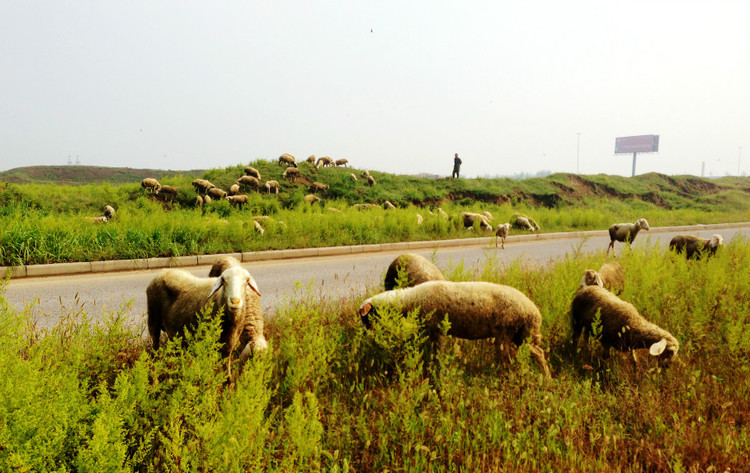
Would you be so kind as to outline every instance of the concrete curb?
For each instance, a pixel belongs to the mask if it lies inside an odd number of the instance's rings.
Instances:
[[[21,266],[0,266],[0,278],[5,278],[9,275],[11,279],[108,272],[209,265],[214,263],[220,256],[232,256],[243,262],[278,260],[308,257],[330,256],[387,251],[403,251],[430,248],[442,248],[464,246],[491,245],[494,239],[494,234],[482,237],[445,240],[404,242],[362,245],[258,251],[223,254],[148,258],[124,260],[44,264]],[[506,243],[567,238],[582,238],[608,236],[608,230],[551,233],[535,233],[510,236],[506,238]],[[661,233],[678,231],[693,232],[735,227],[750,227],[750,222],[662,227],[652,227],[649,233]]]

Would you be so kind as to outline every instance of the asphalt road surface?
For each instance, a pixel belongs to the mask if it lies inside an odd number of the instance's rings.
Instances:
[[[118,310],[134,324],[145,324],[146,300],[145,289],[149,282],[161,270],[140,270],[136,271],[15,279],[10,281],[5,293],[6,301],[20,311],[28,310],[39,327],[50,327],[56,324],[60,316],[73,312],[84,311],[92,318],[99,319]],[[264,313],[270,318],[278,307],[293,298],[322,294],[332,297],[376,292],[388,265],[401,251],[382,252],[243,263],[256,279],[262,294],[261,300]],[[493,255],[500,264],[507,264],[519,258],[539,265],[563,257],[579,248],[586,252],[604,251],[610,241],[607,235],[586,238],[573,237],[506,243],[506,249],[491,248],[491,237],[482,245],[443,248],[435,252],[437,264],[443,271],[462,263],[467,268],[482,264]],[[750,227],[738,226],[719,230],[700,230],[696,227],[685,227],[679,231],[661,232],[653,227],[651,232],[642,231],[633,243],[635,247],[647,244],[666,245],[675,234],[692,233],[708,239],[714,233],[722,233],[726,244],[737,234],[750,235]],[[182,268],[198,276],[207,276],[210,266]],[[435,250],[411,250],[430,258]],[[618,255],[623,244],[617,243],[615,248]]]

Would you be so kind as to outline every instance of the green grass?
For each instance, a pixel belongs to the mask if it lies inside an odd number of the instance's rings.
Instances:
[[[360,326],[355,311],[363,299],[382,289],[375,286],[360,295],[343,286],[338,293],[322,297],[299,285],[266,327],[270,353],[251,361],[232,383],[227,383],[217,349],[218,323],[207,320],[185,349],[172,342],[155,355],[146,349],[143,327],[126,324],[127,314],[114,312],[103,325],[92,323],[83,307],[71,309],[54,330],[38,331],[28,317],[7,307],[0,291],[0,360],[6,381],[0,384],[0,468],[4,471],[358,471],[543,471],[642,472],[743,471],[750,442],[750,275],[750,241],[736,236],[712,259],[691,262],[653,245],[624,250],[618,261],[625,268],[626,286],[621,297],[635,305],[644,316],[673,333],[681,343],[677,362],[664,371],[643,352],[636,366],[628,355],[616,352],[602,358],[598,350],[571,344],[567,311],[582,272],[605,261],[604,253],[578,253],[538,268],[519,261],[503,265],[490,255],[478,267],[466,267],[460,262],[442,269],[449,279],[500,282],[520,289],[539,306],[543,315],[543,343],[554,377],[546,381],[524,346],[508,369],[495,367],[490,341],[453,340],[433,359],[425,355],[425,339],[417,313],[406,318],[384,315],[369,333]]]

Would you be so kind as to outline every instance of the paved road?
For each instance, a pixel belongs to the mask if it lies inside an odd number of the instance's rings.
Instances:
[[[60,316],[81,309],[96,318],[125,306],[125,314],[133,323],[142,323],[146,309],[145,287],[159,270],[141,270],[126,272],[14,279],[8,285],[5,296],[10,304],[22,311],[29,302],[38,301],[30,311],[39,326],[49,327],[55,324]],[[309,291],[330,296],[356,294],[373,291],[382,280],[386,267],[401,251],[384,252],[258,262],[243,264],[255,277],[263,294],[261,300],[264,311],[268,317],[288,298],[304,296]],[[484,245],[442,248],[435,253],[438,266],[444,270],[462,262],[468,268],[484,262],[488,257],[495,256],[501,265],[520,258],[537,263],[545,263],[570,253],[580,246],[586,252],[604,251],[610,239],[606,236],[587,237],[559,238],[507,243],[505,250],[490,247],[490,237]],[[633,245],[637,246],[656,242],[666,246],[669,240],[678,233],[692,233],[707,238],[714,233],[721,233],[727,242],[737,234],[750,235],[750,226],[738,226],[718,230],[698,230],[699,227],[686,227],[678,231],[660,231],[654,227],[651,232],[641,232]],[[197,266],[184,269],[196,275],[207,275],[210,266]],[[433,249],[412,251],[431,257]],[[619,254],[621,245],[615,246]]]

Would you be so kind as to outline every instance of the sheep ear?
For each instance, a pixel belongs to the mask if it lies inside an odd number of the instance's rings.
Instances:
[[[261,296],[261,294],[258,288],[257,283],[252,276],[249,276],[248,280],[247,281],[248,286],[259,296]]]
[[[219,277],[216,281],[208,297],[209,298],[215,294],[221,287],[224,283],[223,278]]]
[[[663,338],[661,340],[651,345],[650,349],[649,350],[650,355],[655,356],[661,355],[664,351],[666,347],[667,343],[667,339]]]
[[[362,317],[368,314],[372,308],[372,303],[368,302],[364,304],[359,308],[359,313],[360,317]]]

